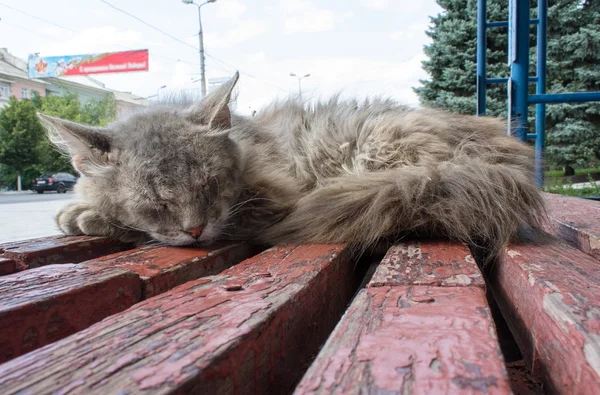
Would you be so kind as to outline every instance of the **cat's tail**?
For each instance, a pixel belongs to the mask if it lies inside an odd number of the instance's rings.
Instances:
[[[340,177],[315,190],[300,200],[293,211],[284,219],[266,230],[262,235],[263,241],[270,243],[289,242],[344,242],[366,249],[383,238],[393,238],[405,233],[416,232],[421,235],[437,235],[483,247],[491,258],[498,256],[509,239],[515,236],[522,226],[542,232],[541,224],[545,214],[544,201],[533,179],[532,172],[520,165],[491,163],[474,158],[463,158],[462,161],[443,162],[426,166],[409,166],[383,171]]]

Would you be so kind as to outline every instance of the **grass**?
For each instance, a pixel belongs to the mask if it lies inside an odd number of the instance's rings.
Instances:
[[[600,172],[600,169],[581,169],[584,170],[595,170],[591,172],[587,171],[588,177],[588,181],[591,185],[580,188],[574,188],[572,182],[569,181],[568,183],[564,184],[561,182],[561,178],[557,178],[553,180],[548,180],[545,186],[544,184],[543,190],[546,192],[570,196],[600,196],[600,185],[596,184],[594,179],[591,177],[591,173]],[[586,174],[584,172],[579,174]],[[576,173],[577,176],[577,170]]]
[[[564,170],[549,170],[544,172],[545,178],[549,179],[550,178],[559,178],[564,177]],[[575,169],[575,175],[581,175],[595,173],[600,173],[600,168],[585,168],[583,169]]]

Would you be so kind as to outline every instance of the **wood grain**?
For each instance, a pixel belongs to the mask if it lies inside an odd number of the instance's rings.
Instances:
[[[111,315],[124,310],[140,300],[141,294],[141,284],[138,276],[125,270],[112,268],[96,269],[74,264],[63,264],[59,265],[49,265],[0,277],[0,362],[6,361],[83,329]]]
[[[403,285],[461,286],[475,286],[485,288],[485,282],[468,248],[462,244],[439,241],[412,241],[400,243],[391,247],[382,261],[377,268],[368,286]]]
[[[97,257],[133,248],[135,245],[128,243],[123,243],[96,236],[56,236],[44,238],[34,239],[23,241],[0,244],[0,257],[13,260],[16,264],[15,271],[19,271],[51,264],[70,263],[77,263]]]
[[[142,302],[124,312],[112,316],[72,336],[0,365],[0,393],[51,393],[56,391],[92,394],[123,393],[198,393],[205,394],[286,393],[291,391],[319,347],[333,328],[347,305],[359,280],[353,276],[353,265],[344,245],[288,245],[273,248],[217,275],[189,282],[170,291]]]
[[[364,289],[360,292],[331,336],[323,349],[296,389],[295,394],[481,394],[510,394],[510,389],[506,372],[483,290],[476,287],[385,286]]]
[[[593,201],[575,197],[564,196],[546,193],[544,196],[548,207],[548,211],[550,219],[549,228],[552,233],[562,240],[572,245],[578,249],[600,260],[600,202]]]
[[[149,247],[141,247],[131,250],[83,262],[87,266],[122,268],[138,274],[142,281],[142,297],[146,299],[166,291],[184,283],[205,276],[218,273],[241,261],[254,253],[255,249],[247,244],[239,243],[223,243],[205,248]]]
[[[567,245],[559,243],[547,246],[510,246],[504,259],[494,265],[495,270],[490,277],[491,289],[523,353],[524,359],[536,379],[542,379],[546,387],[559,393],[572,394],[578,393],[587,394],[600,393],[600,266],[596,259]]]

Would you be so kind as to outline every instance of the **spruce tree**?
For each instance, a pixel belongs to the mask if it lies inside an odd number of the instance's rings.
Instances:
[[[547,68],[548,74],[548,92],[553,93],[595,91],[600,91],[600,5],[598,1],[586,0],[552,0],[548,12],[548,35],[549,39]],[[547,106],[547,161],[556,167],[564,167],[567,172],[573,167],[591,167],[598,166],[600,157],[600,102],[553,104]]]
[[[424,47],[424,52],[430,59],[423,61],[423,68],[430,75],[429,79],[420,81],[422,86],[414,89],[423,104],[465,114],[475,114],[476,110],[476,22],[477,0],[436,0],[444,11],[431,19],[430,29],[425,33],[432,39],[432,43]],[[507,33],[505,28],[487,29],[487,77],[508,77],[507,54]],[[506,115],[506,84],[498,84],[487,86],[487,115]],[[487,21],[506,21],[508,16],[507,1],[488,1],[487,14]]]

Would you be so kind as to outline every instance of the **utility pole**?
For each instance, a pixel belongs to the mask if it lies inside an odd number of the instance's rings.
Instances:
[[[310,74],[307,74],[301,77],[297,76],[295,73],[291,72],[290,75],[290,76],[298,78],[298,86],[299,96],[300,100],[302,97],[301,80],[305,78],[310,77]]]
[[[218,0],[208,0],[203,3],[199,4],[195,3],[194,0],[181,0],[185,4],[192,4],[196,5],[198,10],[199,30],[198,36],[199,38],[199,47],[200,69],[201,91],[202,97],[205,97],[207,92],[206,89],[205,64],[205,59],[203,39],[203,31],[201,17],[201,7],[209,3],[213,3]]]

